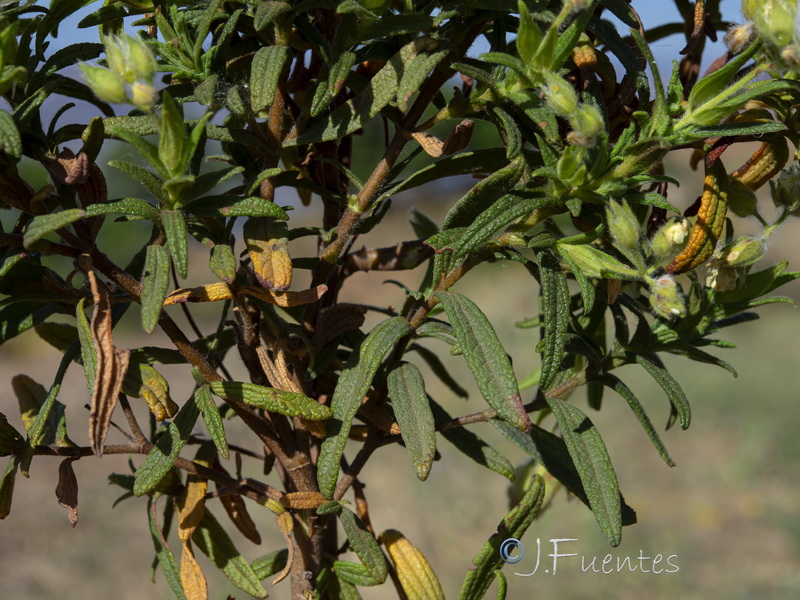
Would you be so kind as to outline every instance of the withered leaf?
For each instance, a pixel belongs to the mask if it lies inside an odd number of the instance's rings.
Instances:
[[[425,132],[417,132],[411,134],[412,138],[419,143],[423,150],[430,156],[434,158],[442,157],[443,153],[442,149],[444,144],[440,139],[433,135]]]
[[[180,574],[181,584],[186,595],[187,600],[208,600],[208,595],[207,580],[194,556],[190,540],[184,542],[181,559]]]
[[[263,217],[251,217],[244,225],[243,234],[256,277],[260,284],[265,288],[278,291],[284,291],[288,289],[291,283],[293,274],[291,258],[288,251],[288,227],[286,222]]]
[[[89,432],[91,448],[98,457],[102,456],[103,445],[108,431],[113,411],[116,405],[128,364],[130,351],[116,349],[113,344],[112,329],[111,296],[104,283],[98,279],[90,267],[86,272],[93,293],[94,307],[91,325],[91,334],[97,360],[90,415]]]
[[[59,505],[67,510],[67,516],[71,527],[75,527],[78,522],[78,483],[71,463],[79,459],[75,457],[65,458],[59,466],[59,476],[57,486],[55,492]]]
[[[318,492],[292,492],[283,495],[280,499],[280,503],[285,507],[291,509],[316,509],[321,506],[329,501]]]
[[[188,475],[185,491],[179,502],[178,507],[179,537],[185,544],[189,541],[197,526],[200,522],[205,512],[205,496],[208,485],[208,481],[193,475]]]
[[[238,494],[221,494],[219,497],[221,502],[229,517],[238,530],[249,540],[256,544],[261,544],[261,537],[254,522],[248,512],[244,499]]]

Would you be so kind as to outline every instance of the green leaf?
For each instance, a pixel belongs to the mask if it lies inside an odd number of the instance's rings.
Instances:
[[[217,406],[212,397],[209,385],[200,385],[194,394],[195,401],[201,410],[203,419],[207,429],[221,457],[227,460],[230,455],[225,433],[224,425]]]
[[[468,398],[468,393],[450,374],[447,370],[439,357],[436,353],[425,347],[418,344],[413,344],[409,347],[409,351],[416,351],[423,359],[438,378],[452,391],[458,396],[464,398]],[[454,340],[446,337],[440,334],[433,334],[432,337],[437,337],[446,341],[452,345]],[[419,331],[423,328],[417,328],[417,335],[424,335]]]
[[[345,51],[340,54],[331,67],[328,76],[327,81],[322,81],[316,90],[313,98],[310,113],[312,117],[316,117],[325,110],[344,85],[357,58],[355,53],[350,51]]]
[[[43,304],[39,302],[17,302],[7,306],[0,308],[0,345],[44,321],[60,309],[57,305],[50,303]]]
[[[285,568],[288,560],[288,549],[284,548],[270,553],[254,560],[251,565],[257,577],[261,580],[280,572]]]
[[[83,369],[87,383],[87,387],[90,394],[93,392],[96,373],[96,368],[97,358],[92,336],[90,325],[85,313],[84,305],[86,298],[81,298],[78,303],[76,310],[77,330],[80,347]]]
[[[143,329],[147,334],[152,333],[157,324],[170,283],[170,254],[164,246],[149,245],[147,249],[142,283],[141,304],[141,320]]]
[[[759,136],[764,134],[785,131],[786,127],[783,123],[775,122],[745,122],[725,123],[716,124],[704,127],[694,127],[688,130],[687,134],[699,139],[704,139],[712,137],[737,136]]]
[[[268,0],[270,1],[262,2],[258,5],[253,21],[253,24],[256,30],[260,32],[264,30],[284,14],[292,10],[291,5],[285,2]]]
[[[333,418],[326,423],[327,435],[321,446],[318,464],[318,480],[321,493],[327,498],[332,499],[338,477],[340,461],[343,454],[353,419],[367,392],[374,376],[385,355],[396,342],[413,331],[407,320],[401,317],[395,317],[383,321],[373,329],[359,347],[354,350],[340,376],[331,403]]]
[[[616,475],[605,445],[599,433],[586,415],[575,406],[555,398],[546,398],[559,424],[565,442],[573,459],[596,520],[610,544],[614,547],[620,544],[622,522],[620,493]]]
[[[347,561],[335,560],[333,564],[333,569],[337,577],[341,580],[356,586],[374,586],[380,584],[372,576],[367,568],[363,565]]]
[[[186,222],[183,213],[178,210],[162,210],[160,214],[162,225],[165,233],[170,254],[180,277],[185,278],[188,276],[188,255],[187,232]]]
[[[491,110],[497,119],[506,149],[506,156],[509,161],[513,160],[522,152],[523,144],[522,136],[519,128],[513,118],[503,109],[499,106],[493,106]]]
[[[436,451],[435,426],[433,415],[426,395],[423,376],[415,365],[405,362],[400,362],[391,369],[387,376],[387,387],[397,421],[413,467],[418,478],[422,481],[427,480]]]
[[[503,196],[495,201],[475,218],[453,245],[454,260],[463,260],[468,254],[477,250],[499,230],[524,216],[529,215],[536,209],[545,206],[557,204],[556,200],[548,198],[539,192],[513,192]]]
[[[531,486],[520,501],[503,519],[498,525],[497,530],[487,541],[479,552],[472,560],[472,565],[468,571],[459,594],[459,600],[473,600],[483,598],[495,577],[495,570],[501,569],[505,563],[501,554],[501,545],[509,538],[520,540],[538,514],[545,494],[545,484],[540,475],[534,475]]]
[[[6,468],[0,481],[0,519],[6,518],[10,513],[17,469],[20,462],[19,458],[15,457],[11,457],[7,463]]]
[[[159,217],[159,211],[154,206],[143,200],[136,198],[126,198],[119,200],[106,203],[100,203],[92,204],[86,207],[86,217],[99,216],[109,214],[120,214],[137,217],[153,221],[158,221]]]
[[[542,299],[542,314],[543,332],[540,348],[542,356],[542,364],[539,388],[544,391],[552,385],[558,373],[565,354],[565,347],[571,314],[570,307],[570,294],[566,274],[562,271],[556,258],[550,251],[545,250],[539,253],[537,257],[539,268]]]
[[[184,206],[186,211],[196,216],[203,217],[234,217],[238,216],[257,217],[270,217],[283,220],[289,219],[285,210],[273,203],[256,196],[247,197],[243,199],[239,196],[227,194],[203,197]]]
[[[129,162],[121,160],[112,160],[107,164],[121,171],[142,185],[156,198],[161,202],[166,202],[168,197],[164,188],[164,181],[160,176],[145,168]]]
[[[614,375],[606,374],[599,382],[613,389],[627,402],[639,421],[653,444],[658,451],[663,460],[671,467],[675,465],[644,409],[636,397],[626,384]]]
[[[388,573],[388,567],[384,556],[376,540],[363,523],[355,514],[346,507],[342,507],[338,514],[350,546],[362,563],[370,577],[377,585],[384,582]]]
[[[462,453],[480,465],[493,471],[513,481],[515,476],[514,467],[507,458],[471,431],[462,427],[456,427],[449,429],[445,429],[441,433],[446,440],[452,444]],[[429,398],[430,405],[437,423],[447,422],[452,420],[451,416],[434,401]],[[523,435],[517,428],[511,428]]]
[[[363,127],[396,97],[400,79],[406,67],[415,56],[434,42],[426,38],[418,38],[402,47],[370,81],[366,89],[360,95],[337,107],[328,116],[311,124],[299,136],[289,143],[291,145],[315,143],[337,139],[350,134]]]
[[[504,167],[497,170],[477,184],[453,205],[444,220],[443,229],[449,229],[457,227],[469,226],[481,212],[516,186],[525,171],[525,161],[523,156],[519,156],[510,163]]]
[[[147,507],[150,532],[155,547],[156,555],[156,559],[161,566],[164,572],[165,578],[176,597],[180,600],[187,600],[181,584],[180,575],[180,571],[175,561],[174,556],[168,546],[164,535],[159,527],[156,517],[156,497],[149,498]]]
[[[22,152],[22,140],[13,118],[9,113],[4,110],[0,110],[0,151],[13,158],[17,161],[20,159]]]
[[[519,56],[524,64],[530,64],[542,39],[542,34],[538,25],[530,13],[525,2],[522,0],[519,1],[519,9],[520,21],[517,33],[516,44],[517,52]]]
[[[222,281],[231,284],[235,278],[237,265],[233,250],[229,244],[216,244],[212,247],[209,265],[210,270]]]
[[[406,65],[402,72],[402,76],[398,85],[396,96],[397,105],[401,111],[406,111],[409,99],[418,91],[428,76],[449,53],[450,49],[446,47],[432,53],[422,52],[418,54]]]
[[[250,76],[250,85],[251,107],[254,113],[258,113],[266,108],[270,107],[273,103],[279,79],[291,54],[288,47],[274,45],[260,48],[253,57]]]
[[[133,489],[135,496],[141,496],[153,490],[173,466],[174,461],[189,438],[200,411],[195,399],[192,397],[184,403],[174,420],[169,424],[166,431],[162,433],[145,460],[135,473],[136,481]]]
[[[436,294],[443,306],[456,334],[468,365],[483,396],[499,417],[521,430],[529,431],[531,424],[521,399],[516,377],[507,354],[490,322],[476,304],[464,296],[455,292],[440,292]]]
[[[730,61],[726,65],[701,79],[693,86],[688,98],[686,113],[690,114],[719,94],[730,84],[736,74],[747,61],[754,56],[761,47],[761,41],[755,41],[744,52]]]
[[[182,161],[184,144],[186,137],[186,129],[182,115],[179,110],[177,105],[168,92],[164,91],[162,95],[162,105],[161,122],[158,153],[161,161],[166,167],[172,177],[183,175],[185,166]]]
[[[670,401],[679,418],[682,430],[687,430],[691,422],[691,409],[687,398],[680,385],[666,369],[656,355],[644,355],[636,354],[636,362],[643,367],[658,383],[663,389]]]
[[[156,170],[162,178],[167,179],[171,175],[159,156],[159,148],[145,140],[140,136],[157,133],[150,117],[143,117],[144,122],[136,121],[140,117],[114,117],[104,120],[106,134],[120,139],[134,146],[139,152]]]
[[[289,392],[250,383],[238,382],[221,382],[210,383],[211,389],[214,394],[226,400],[233,400],[246,403],[266,410],[293,417],[300,417],[310,420],[319,421],[329,419],[332,415],[331,409],[306,396],[301,393]]]
[[[55,213],[36,216],[31,220],[23,237],[23,243],[24,247],[29,248],[37,241],[56,230],[78,221],[86,216],[86,212],[81,209],[68,209]]]
[[[191,539],[202,552],[207,555],[214,565],[221,569],[230,582],[238,588],[257,598],[267,598],[267,593],[260,582],[259,578],[249,563],[238,551],[223,528],[210,512],[206,510]]]

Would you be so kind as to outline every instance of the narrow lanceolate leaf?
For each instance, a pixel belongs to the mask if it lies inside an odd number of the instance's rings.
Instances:
[[[252,62],[250,78],[250,85],[251,105],[253,112],[257,113],[272,105],[278,85],[279,78],[290,55],[289,47],[275,45],[264,47],[258,50],[254,56]]]
[[[386,548],[394,567],[401,585],[409,600],[444,600],[444,595],[437,576],[421,551],[417,548],[399,531],[391,529],[381,533],[380,540]]]
[[[165,432],[163,432],[143,463],[136,472],[133,491],[136,496],[140,496],[153,490],[156,486],[172,467],[174,460],[188,440],[199,414],[199,409],[194,399],[188,399]]]
[[[478,215],[495,201],[512,190],[520,180],[524,172],[525,164],[524,157],[519,156],[510,163],[504,167],[493,171],[490,175],[478,183],[453,205],[445,218],[443,229],[451,229],[457,227],[465,227],[470,225]]]
[[[501,544],[509,538],[520,539],[524,534],[539,511],[544,497],[545,485],[540,475],[534,475],[532,484],[518,505],[513,508],[498,525],[497,532],[493,534],[473,560],[473,564],[468,571],[459,595],[459,600],[471,600],[483,598],[495,576],[494,571],[501,568],[505,563],[501,555]]]
[[[257,545],[261,544],[261,537],[254,522],[249,514],[244,500],[239,494],[221,494],[219,497],[224,508],[229,517],[238,530],[249,540]],[[265,577],[258,576],[261,580]]]
[[[571,404],[555,398],[546,398],[559,424],[564,440],[575,463],[596,520],[610,544],[615,547],[620,544],[622,521],[620,495],[618,481],[605,445],[599,433],[585,414]]]
[[[66,509],[69,523],[71,527],[75,527],[78,521],[78,483],[73,469],[72,464],[77,458],[71,457],[63,460],[59,467],[59,475],[56,490],[56,495],[59,505]]]
[[[515,476],[514,467],[509,460],[498,451],[484,441],[473,432],[463,427],[454,427],[454,428],[442,430],[443,437],[457,448],[460,452],[480,465],[489,469],[513,481]],[[451,416],[435,402],[431,400],[431,406],[436,422],[443,423],[451,420]],[[502,421],[520,435],[524,433]]]
[[[142,309],[141,313],[142,329],[149,334],[155,329],[169,285],[170,257],[169,253],[164,246],[149,245],[147,249],[142,283],[141,304]]]
[[[682,429],[687,430],[691,422],[691,409],[687,398],[680,385],[676,380],[663,365],[656,355],[636,355],[637,362],[655,379],[665,392],[673,408],[677,412],[680,424]]]
[[[541,390],[547,390],[555,379],[564,355],[564,349],[566,342],[570,316],[570,296],[566,275],[561,269],[555,256],[550,251],[542,251],[538,256],[542,297],[542,311],[543,335],[541,347],[542,359],[542,365],[539,386]]]
[[[387,577],[388,569],[384,556],[376,540],[363,523],[353,512],[343,506],[338,516],[349,542],[350,548],[354,551],[373,580],[378,584],[383,583]]]
[[[387,380],[388,390],[394,412],[413,467],[418,478],[423,481],[427,479],[436,450],[434,419],[425,390],[423,377],[418,368],[411,363],[401,362],[388,373]]]
[[[431,53],[424,52],[417,55],[406,65],[399,83],[396,95],[397,103],[401,111],[406,111],[409,99],[417,92],[422,84],[428,76],[447,55],[451,49],[445,48]]]
[[[256,278],[262,286],[270,290],[283,291],[288,289],[292,280],[292,262],[288,250],[288,227],[286,222],[265,218],[250,218],[244,225],[243,234]]]
[[[90,268],[87,273],[94,298],[94,306],[91,327],[91,334],[96,360],[96,367],[94,385],[92,391],[92,402],[90,411],[89,430],[90,444],[96,456],[102,456],[103,446],[128,365],[130,352],[119,350],[114,346],[112,335],[111,295],[105,285]]]
[[[200,566],[195,559],[190,543],[185,543],[182,550],[180,572],[180,579],[182,587],[188,600],[208,600],[208,595],[207,581]]]
[[[331,409],[300,393],[284,391],[255,384],[243,382],[232,382],[223,381],[210,383],[210,387],[214,394],[226,400],[242,402],[273,412],[293,417],[301,417],[308,420],[317,421],[329,419],[332,415]]]
[[[50,405],[48,415],[44,422],[44,427],[38,435],[37,444],[61,446],[73,445],[66,435],[65,405],[58,401],[49,397],[49,391],[26,375],[20,374],[13,377],[11,381],[13,391],[18,401],[22,421],[26,431],[30,433],[45,405]]]
[[[78,336],[79,336],[82,364],[89,392],[91,393],[94,387],[97,358],[95,349],[92,340],[91,328],[84,309],[85,298],[82,298],[78,301],[76,313]]]
[[[22,140],[13,118],[6,110],[0,110],[0,151],[17,160],[21,157],[22,151]]]
[[[245,592],[257,598],[267,598],[267,593],[261,584],[258,577],[249,563],[239,552],[235,547],[225,531],[211,513],[206,511],[205,515],[195,531],[192,540],[201,551],[206,554],[215,566],[222,570],[231,583]]]
[[[259,558],[253,561],[252,567],[258,578],[262,580],[283,570],[287,563],[288,553],[288,549],[282,549],[270,553]]]
[[[521,399],[516,377],[507,354],[490,322],[476,304],[464,296],[455,292],[440,292],[436,295],[442,303],[458,339],[468,365],[483,396],[499,417],[523,431],[529,431],[531,424]]]
[[[202,416],[207,429],[221,457],[227,460],[230,455],[224,429],[224,425],[217,406],[213,399],[210,389],[208,385],[202,385],[194,392],[195,401],[202,412]]]
[[[226,194],[222,195],[204,197],[186,205],[186,210],[195,216],[226,217],[242,216],[249,217],[270,217],[278,219],[288,219],[288,215],[284,209],[273,203],[256,196],[242,198],[237,195]]]
[[[181,584],[181,575],[173,555],[159,526],[156,514],[156,498],[150,498],[147,505],[151,536],[155,547],[157,559],[163,570],[166,579],[170,587],[178,600],[187,600]]]
[[[86,212],[81,209],[68,209],[56,213],[36,216],[31,220],[23,237],[23,243],[24,247],[29,248],[37,241],[41,239],[48,234],[77,221],[86,216]]]
[[[170,254],[180,277],[186,278],[188,274],[188,252],[186,223],[182,212],[174,210],[161,210],[161,220],[167,240]]]
[[[211,250],[209,265],[210,270],[222,281],[227,284],[232,284],[235,277],[237,265],[233,250],[229,244],[216,244]]]
[[[57,402],[57,397],[67,370],[69,366],[78,354],[78,344],[72,344],[65,352],[60,363],[53,382],[47,395],[41,405],[37,415],[30,426],[26,426],[28,437],[24,455],[21,461],[21,472],[28,477],[28,471],[36,446],[41,443],[49,424],[51,431],[55,423],[56,436],[56,443],[61,436],[68,443],[65,428],[65,422],[62,416],[52,418]],[[63,404],[57,403],[61,408],[59,412],[63,413]],[[69,445],[65,443],[61,445]]]
[[[360,347],[354,350],[340,376],[331,403],[333,417],[326,425],[328,436],[322,443],[318,465],[318,480],[321,493],[327,498],[332,498],[338,477],[341,458],[346,444],[352,421],[368,390],[374,376],[386,353],[402,337],[411,333],[412,329],[409,322],[399,316],[383,321],[371,331]]]
[[[11,457],[7,463],[6,468],[0,481],[0,519],[4,519],[9,515],[12,503],[16,472],[20,461],[17,457]]]
[[[420,37],[402,47],[370,81],[366,89],[357,97],[339,106],[328,115],[310,125],[292,144],[307,144],[338,139],[361,128],[393,100],[395,100],[401,76],[408,63],[421,51],[433,49],[438,42],[429,38]]]
[[[86,215],[90,217],[111,214],[120,214],[133,217],[138,217],[154,221],[158,221],[159,213],[157,209],[146,201],[135,198],[125,198],[114,202],[92,204],[86,207]]]
[[[647,414],[641,404],[628,386],[615,376],[607,373],[600,382],[615,390],[629,405],[631,409],[639,420],[646,433],[664,461],[670,466],[676,466],[652,424]]]

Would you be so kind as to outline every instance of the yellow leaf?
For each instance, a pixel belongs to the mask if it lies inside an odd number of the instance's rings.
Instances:
[[[183,547],[180,574],[181,584],[188,600],[207,600],[208,596],[207,581],[202,571],[193,554],[190,541],[185,541]]]
[[[380,537],[394,565],[399,581],[409,600],[444,600],[442,588],[432,568],[424,556],[403,534],[396,530],[391,529],[384,532]]]
[[[178,503],[179,538],[185,543],[189,541],[194,531],[204,515],[205,509],[205,496],[208,484],[207,480],[199,478],[193,475],[188,475],[187,482],[184,493]]]
[[[285,222],[265,217],[252,217],[244,225],[243,234],[256,277],[261,285],[269,290],[284,291],[289,288],[292,280],[292,264],[288,249],[288,227]]]

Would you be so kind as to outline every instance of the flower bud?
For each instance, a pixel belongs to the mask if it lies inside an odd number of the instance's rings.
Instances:
[[[587,105],[580,105],[577,110],[570,115],[569,119],[574,131],[570,133],[570,141],[579,145],[589,147],[594,146],[598,134],[606,127],[603,118],[600,113],[595,107]]]
[[[565,117],[569,116],[576,111],[578,104],[578,97],[576,92],[572,86],[565,80],[552,72],[547,71],[543,74],[547,84],[544,89],[545,98],[555,113],[560,116]]]
[[[79,66],[84,80],[98,98],[104,102],[115,103],[123,103],[127,101],[125,90],[123,82],[116,74],[109,70],[102,67],[90,65],[88,63],[80,62]]]
[[[759,239],[749,236],[743,236],[735,241],[723,251],[722,256],[725,263],[731,267],[745,267],[753,264],[762,258],[765,254],[766,246],[764,240]]]
[[[776,182],[770,181],[771,194],[774,204],[778,207],[782,207],[788,209],[790,213],[796,216],[800,216],[800,171],[796,165],[794,165],[788,169],[782,170]]]
[[[792,43],[795,17],[797,10],[796,2],[788,0],[744,0],[742,4],[742,12],[748,20],[753,21],[759,34],[774,46],[780,49],[785,47]]]
[[[611,201],[606,208],[606,217],[609,230],[614,246],[626,255],[631,251],[636,252],[638,251],[640,233],[640,228],[638,220],[625,200],[620,203]]]
[[[157,69],[157,64],[153,55],[148,46],[143,40],[126,35],[119,36],[109,35],[104,38],[107,60],[110,69],[125,82],[129,84],[139,81],[146,83],[151,83]]]
[[[679,287],[671,275],[663,275],[657,279],[649,281],[650,289],[650,302],[651,306],[656,313],[663,318],[670,319],[676,317],[682,317],[686,315],[686,310],[682,294]]]
[[[148,83],[142,83],[137,81],[132,84],[130,88],[131,92],[131,102],[137,107],[146,111],[152,108],[157,99],[157,92],[155,88]]]
[[[679,253],[684,246],[690,230],[690,225],[688,220],[682,217],[672,219],[663,224],[656,232],[651,241],[653,253],[658,262],[661,263],[672,258]]]
[[[736,288],[736,284],[738,279],[738,275],[736,269],[717,259],[712,259],[708,264],[708,268],[706,280],[706,286],[718,292],[723,292],[730,291]]]

